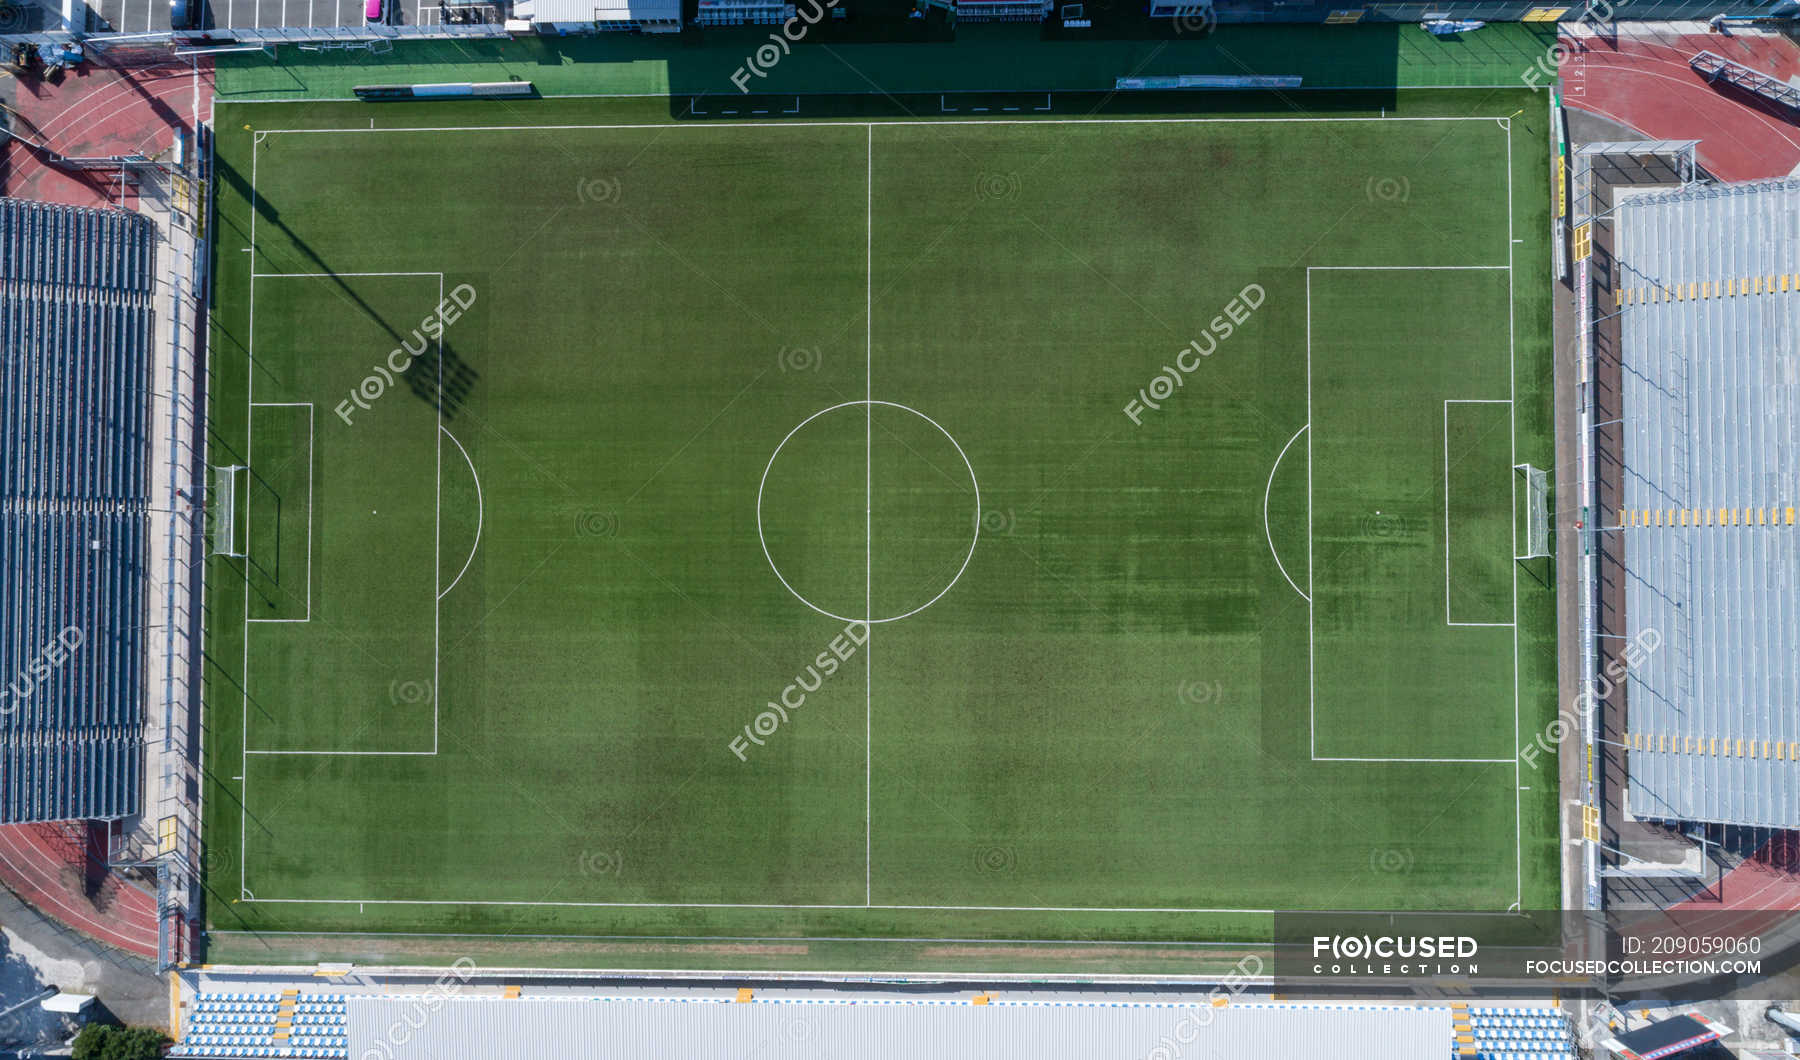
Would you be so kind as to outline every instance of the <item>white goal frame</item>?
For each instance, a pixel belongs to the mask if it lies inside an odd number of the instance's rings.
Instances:
[[[1548,471],[1527,463],[1514,464],[1514,471],[1522,474],[1525,480],[1522,496],[1525,506],[1525,533],[1519,541],[1514,557],[1515,561],[1547,557],[1551,556],[1551,517],[1549,507],[1550,485]]]
[[[241,558],[247,555],[247,541],[240,541],[237,527],[238,498],[240,494],[240,477],[248,485],[249,469],[246,464],[212,465],[214,502],[210,507],[213,522],[209,528],[209,554]],[[243,535],[248,538],[248,527]]]

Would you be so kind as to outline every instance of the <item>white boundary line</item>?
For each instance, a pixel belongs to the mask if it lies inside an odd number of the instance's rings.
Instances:
[[[240,736],[240,771],[236,778],[240,784],[240,844],[238,849],[240,870],[240,898],[250,895],[247,885],[247,822],[249,742],[250,629],[249,616],[250,592],[249,559],[247,554],[245,560],[242,611],[243,624],[241,630],[243,659],[240,677],[243,694]],[[252,145],[252,176],[249,195],[250,202],[249,245],[246,249],[250,257],[249,301],[246,346],[245,465],[254,468],[253,429],[254,381],[257,368],[254,350],[255,342],[256,221],[260,208],[257,179],[261,137],[254,137]],[[245,498],[246,554],[249,547],[252,490],[247,490]]]
[[[244,650],[244,784],[240,807],[240,888],[245,902],[277,904],[482,906],[648,908],[783,909],[865,909],[899,911],[929,911],[1196,914],[1274,914],[1281,910],[1237,908],[915,905],[839,904],[755,903],[685,903],[367,899],[257,899],[243,886],[246,872],[247,762],[250,753],[376,755],[389,752],[250,752],[247,747],[249,658],[248,633],[246,628]],[[393,132],[449,132],[527,130],[716,128],[864,127],[869,130],[869,173],[867,231],[868,264],[872,269],[872,137],[875,124],[908,125],[1091,124],[1187,124],[1481,121],[1495,121],[1491,117],[1281,118],[1052,119],[992,119],[949,121],[740,123],[719,124],[701,123],[425,127],[378,129],[277,129],[258,132],[257,142],[270,133]],[[1306,389],[1308,477],[1308,587],[1313,588],[1313,477],[1311,345],[1311,277],[1312,271],[1507,270],[1509,282],[1509,363],[1516,361],[1512,297],[1512,180],[1510,123],[1501,118],[1500,125],[1507,133],[1508,264],[1487,266],[1308,266],[1306,272]],[[1403,763],[1498,764],[1508,759],[1344,758],[1319,757],[1316,753],[1316,697],[1312,598],[1308,592],[1309,632],[1309,713],[1314,721],[1311,743],[1312,761]],[[1522,899],[1522,817],[1517,790],[1520,766],[1517,754],[1519,705],[1517,632],[1517,572],[1514,568],[1514,753],[1517,880],[1515,909]],[[252,270],[249,335],[251,369],[249,391],[254,389],[254,279],[259,278],[318,276],[438,275],[441,301],[443,273],[288,273],[257,274]],[[250,251],[254,270],[258,156],[252,151]],[[872,366],[872,317],[866,319],[866,370]],[[865,815],[873,792],[867,783],[872,755],[865,751]],[[866,739],[872,717],[872,692],[866,685]],[[868,274],[866,296],[872,309],[872,272]],[[872,592],[872,565],[866,575],[866,599]],[[434,660],[434,717],[439,696]],[[866,853],[866,899],[870,893],[868,889],[870,866]],[[245,614],[248,610],[249,584],[245,581]],[[441,392],[442,357],[440,337],[439,380]],[[441,454],[441,412],[439,408],[439,449]],[[436,754],[437,736],[434,718],[434,750],[429,754]],[[1515,464],[1516,460],[1516,421],[1513,426]],[[246,463],[252,458],[247,440]],[[394,754],[422,754],[426,752],[390,752]],[[1510,384],[1516,394],[1516,377]],[[872,398],[866,398],[864,404],[872,406]],[[872,395],[872,376],[867,387]]]
[[[1515,289],[1514,189],[1511,122],[1509,118],[1501,124],[1506,144],[1506,170],[1504,180],[1507,202],[1508,311],[1509,369],[1509,397],[1512,401],[1511,436],[1512,464],[1518,464],[1517,445]],[[1514,768],[1516,884],[1514,907],[1522,906],[1522,811],[1519,792],[1522,778],[1522,764],[1519,757],[1520,729],[1520,692],[1518,634],[1518,565],[1512,563],[1513,584],[1514,736]],[[1517,555],[1517,520],[1509,520],[1512,527],[1513,555]],[[1511,479],[1516,512],[1517,475]]]
[[[867,128],[865,219],[865,523],[865,643],[863,647],[865,669],[865,908],[872,903],[872,647],[873,632],[872,585],[872,421],[873,408],[872,377],[872,268],[873,124]]]
[[[1347,756],[1313,756],[1313,762],[1358,763],[1376,763],[1391,764],[1400,763],[1423,764],[1469,765],[1499,764],[1510,763],[1512,759],[1501,757],[1369,757]]]
[[[436,277],[442,279],[442,273],[430,271],[406,272],[390,271],[378,272],[294,272],[260,273],[255,274],[255,278],[264,279],[305,278],[323,278],[334,279],[346,277]]]
[[[1508,270],[1510,265],[1444,265],[1422,266],[1308,266],[1306,271],[1351,271],[1356,272],[1379,271],[1495,271]]]
[[[1273,483],[1280,465],[1288,450],[1299,437],[1310,430],[1310,422],[1300,428],[1286,443],[1272,465],[1263,501],[1263,519],[1265,530],[1265,537],[1274,562],[1283,577],[1297,594],[1311,603],[1311,597],[1309,593],[1302,591],[1288,574],[1273,543],[1269,520],[1269,507]]]
[[[1483,266],[1377,266],[1366,269],[1356,266],[1308,266],[1306,270],[1305,293],[1308,466],[1308,587],[1314,589],[1312,527],[1313,497],[1312,455],[1313,451],[1311,278],[1314,271],[1496,271],[1504,269],[1510,271],[1510,265],[1487,265]],[[1316,635],[1314,602],[1309,595],[1309,745],[1312,762],[1366,763],[1498,764],[1510,761],[1505,758],[1471,757],[1375,757],[1319,756],[1316,752]],[[1517,676],[1517,631],[1514,627],[1514,644],[1515,752],[1512,761],[1515,766],[1515,789],[1517,785],[1517,727],[1518,699]],[[1516,621],[1516,568],[1514,573]],[[1515,790],[1515,809],[1517,818],[1517,794]],[[1510,162],[1507,179],[1510,190]]]
[[[412,756],[429,757],[437,755],[437,751],[359,751],[263,749],[254,749],[245,751],[246,755],[269,756],[323,756],[346,757],[391,757]]]
[[[442,457],[444,432],[443,413],[443,341],[444,329],[440,328],[437,340],[437,375],[433,392],[435,430],[433,431],[435,492],[434,500],[433,629],[433,671],[430,691],[433,709],[433,755],[437,754],[439,743],[439,720],[442,695],[441,684],[441,603],[443,596],[441,589],[442,563]],[[438,272],[437,306],[442,307],[445,299],[443,272]]]
[[[346,936],[392,938],[451,938],[493,940],[504,938],[533,940],[620,941],[746,942],[843,942],[952,944],[978,942],[1055,946],[1121,946],[1145,948],[1172,947],[1221,949],[1268,945],[1268,939],[1210,940],[1170,940],[1070,938],[1066,939],[890,936],[744,935],[686,935],[664,934],[647,935],[583,934],[539,932],[508,932],[505,936],[478,932],[406,932],[386,931],[213,929],[210,934],[294,937],[301,936]],[[243,966],[213,965],[211,971],[227,970]],[[1117,977],[1083,975],[1082,979],[1104,980]],[[554,974],[564,974],[566,969],[553,969]]]
[[[469,555],[461,569],[448,587],[444,588],[438,595],[439,600],[448,595],[456,586],[472,564],[479,547],[484,523],[485,509],[481,486],[478,474],[472,460],[466,450],[448,429],[440,424],[440,430],[444,436],[448,437],[462,455],[470,470],[475,485],[478,517],[474,540]]]
[[[1314,467],[1312,377],[1312,345],[1311,290],[1312,270],[1309,266],[1304,275],[1305,307],[1305,375],[1307,458],[1307,488],[1306,503],[1307,525],[1307,565],[1308,591],[1305,595],[1308,605],[1309,756],[1310,760],[1317,761],[1316,744],[1316,657],[1315,608],[1312,594],[1316,588],[1314,569],[1314,492],[1313,471]]]
[[[259,135],[288,134],[375,133],[449,133],[453,132],[706,129],[743,129],[898,126],[932,126],[939,127],[1005,125],[1116,125],[1211,124],[1315,124],[1429,122],[1493,122],[1494,117],[1346,117],[1144,118],[937,119],[880,121],[692,122],[579,124],[430,126],[367,128],[363,127],[275,128],[259,131]],[[292,99],[268,102],[299,102]]]
[[[903,905],[848,903],[601,902],[420,899],[324,899],[246,898],[242,901],[262,904],[391,905],[607,908],[797,909],[838,910],[940,911],[1106,913],[1193,914],[1274,914],[1284,910],[1240,908],[1051,906],[963,905]]]
[[[310,622],[312,579],[314,562],[313,547],[315,536],[313,504],[314,496],[314,469],[316,462],[316,435],[315,408],[313,402],[261,402],[250,405],[253,417],[255,408],[304,407],[308,410],[309,436],[308,455],[307,564],[305,598],[305,618],[251,618],[246,615],[245,621],[251,623],[280,623],[301,624]],[[255,485],[254,470],[248,467],[246,495]],[[245,548],[248,553],[250,528],[247,523]]]
[[[1345,93],[1382,91],[1387,92],[1471,92],[1495,89],[1517,89],[1518,82],[1508,82],[1441,85],[1350,84],[1316,88],[1301,87],[1300,92]],[[540,97],[547,100],[635,100],[642,99],[667,100],[672,97],[694,99],[702,97],[694,93],[673,93],[664,92],[611,93],[550,93]],[[269,99],[234,99],[214,101],[233,105],[272,105],[305,103],[328,104],[354,104],[356,100],[339,96],[309,97],[284,97]],[[1094,94],[1089,90],[1063,88],[1051,89],[1030,88],[1006,91],[1010,95],[1034,95],[1038,93]],[[1434,120],[1438,119],[1386,116],[1377,119],[1391,122]],[[1446,117],[1440,120],[1475,120],[1504,121],[1508,119],[1492,117],[1483,119]],[[341,16],[332,26],[343,25]],[[930,95],[928,90],[911,94]],[[1365,120],[1344,118],[1338,120]],[[785,110],[781,113],[798,113]]]
[[[1502,399],[1445,399],[1443,403],[1443,454],[1445,586],[1445,625],[1452,627],[1503,628],[1512,626],[1513,622],[1462,622],[1452,620],[1451,598],[1450,541],[1451,528],[1450,503],[1448,424],[1448,411],[1451,404],[1501,404],[1509,406],[1509,420],[1510,424],[1512,398]]]

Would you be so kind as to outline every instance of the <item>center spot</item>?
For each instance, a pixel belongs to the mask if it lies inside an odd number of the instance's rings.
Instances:
[[[847,621],[884,622],[906,617],[938,601],[956,582],[972,557],[979,530],[979,492],[973,469],[957,442],[938,424],[910,407],[882,401],[855,401],[821,410],[796,426],[774,451],[762,479],[758,504],[758,529],[765,553],[777,577],[799,601],[831,617]]]

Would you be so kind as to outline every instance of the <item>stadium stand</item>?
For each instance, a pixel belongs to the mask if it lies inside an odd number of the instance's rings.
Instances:
[[[1482,1060],[1576,1060],[1575,1047],[1566,1018],[1554,1009],[1536,1008],[1481,1007],[1468,1009],[1466,1024],[1461,1008],[1457,1010],[1459,1046],[1454,1055]]]
[[[279,993],[221,993],[200,995],[189,1017],[181,1041],[166,1055],[171,1058],[229,1057],[298,1058],[305,1060],[332,1060],[348,1056],[346,1000],[342,994],[307,994],[292,989]]]
[[[1800,181],[1786,180],[1630,194],[1619,205],[1614,254],[1620,271],[1613,310],[1621,319],[1622,484],[1618,510],[1604,514],[1609,536],[1619,541],[1624,567],[1624,623],[1628,631],[1656,630],[1656,648],[1631,662],[1626,691],[1627,809],[1634,818],[1792,829],[1800,826],[1800,629],[1800,548],[1795,547],[1800,490],[1793,455],[1800,450],[1800,383],[1794,350],[1800,343]]]
[[[590,995],[571,983],[530,987],[452,981],[448,975],[423,993],[397,993],[375,981],[356,984],[345,993],[313,994],[304,981],[274,993],[267,977],[258,977],[259,993],[223,991],[235,973],[227,973],[191,996],[172,1057],[309,1058],[539,1055],[576,1056],[727,1055],[745,1041],[781,1042],[811,1055],[876,1055],[895,1035],[960,1044],[963,1053],[1003,1058],[1054,1055],[1174,1055],[1176,1043],[1191,1043],[1204,1055],[1380,1057],[1384,1060],[1576,1060],[1568,1020],[1554,1007],[1282,1003],[1239,1000],[1137,1001],[985,997],[821,997],[766,995],[760,990],[657,996]]]
[[[0,823],[119,818],[138,812],[142,782],[143,669],[149,488],[147,422],[156,234],[152,223],[136,214],[0,199],[0,657]]]

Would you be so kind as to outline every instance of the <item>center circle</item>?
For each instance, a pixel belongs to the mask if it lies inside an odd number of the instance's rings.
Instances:
[[[879,624],[909,617],[939,601],[966,571],[980,536],[981,504],[974,468],[957,440],[936,421],[908,406],[886,400],[848,401],[816,411],[789,431],[771,454],[757,492],[757,530],[764,554],[779,582],[806,607],[839,621]]]

